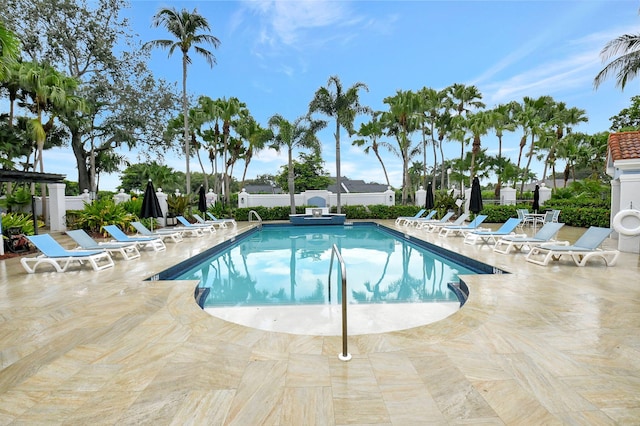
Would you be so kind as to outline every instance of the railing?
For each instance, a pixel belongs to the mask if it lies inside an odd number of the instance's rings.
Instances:
[[[346,267],[343,259],[336,245],[333,244],[330,264],[328,281],[329,299],[330,301],[331,287],[331,279],[334,254],[341,266],[342,292],[342,338],[343,348],[342,353],[338,355],[338,358],[343,361],[348,361],[353,357],[348,353],[347,344],[347,290]]]
[[[253,222],[252,217],[255,216],[255,217],[258,222],[258,229],[261,229],[262,227],[262,219],[258,213],[254,210],[250,210],[248,216],[248,220],[249,222]]]

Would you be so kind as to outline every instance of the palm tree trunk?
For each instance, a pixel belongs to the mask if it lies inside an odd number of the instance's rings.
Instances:
[[[373,149],[374,152],[383,169],[383,172],[385,176],[386,182],[388,187],[390,187],[390,182],[386,168],[380,155],[377,149]]]
[[[288,163],[289,167],[288,174],[288,187],[290,198],[291,214],[296,214],[295,199],[295,195],[294,172],[294,168],[293,161],[292,150],[290,147],[288,150]]]
[[[189,163],[190,157],[189,134],[188,109],[187,98],[187,56],[185,52],[183,55],[183,79],[182,83],[183,88],[182,99],[183,106],[184,128],[184,138],[186,162],[186,195],[190,194],[191,190],[190,172]]]
[[[335,135],[336,139],[336,166],[337,200],[337,214],[341,214],[341,189],[342,191],[341,184],[342,186],[341,177],[341,172],[340,161],[341,163],[340,154],[340,125],[336,117],[336,131]]]

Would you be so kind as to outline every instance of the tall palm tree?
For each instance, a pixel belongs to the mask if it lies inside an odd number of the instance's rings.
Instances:
[[[476,158],[480,152],[481,148],[481,137],[487,134],[490,127],[489,120],[489,114],[485,111],[478,111],[478,112],[471,114],[467,118],[467,128],[472,134],[473,138],[470,169],[470,187],[471,185],[471,181],[475,175],[474,173]]]
[[[515,124],[513,120],[514,102],[511,102],[506,104],[500,104],[488,112],[488,124],[495,132],[498,139],[498,148],[497,163],[502,164],[502,140],[505,131],[515,131]],[[497,174],[497,183],[495,191],[495,195],[497,199],[500,199],[500,191],[502,183],[501,178],[501,174]]]
[[[190,157],[187,88],[187,66],[192,62],[188,52],[193,48],[197,54],[201,54],[212,68],[216,63],[216,59],[212,52],[200,46],[200,44],[209,44],[216,48],[220,45],[220,41],[213,35],[201,32],[210,30],[210,26],[206,18],[197,13],[195,8],[192,13],[183,8],[179,13],[175,8],[162,8],[153,16],[153,27],[164,26],[175,39],[173,40],[166,39],[154,40],[146,43],[145,46],[168,49],[170,55],[178,48],[182,53],[182,99],[184,126],[184,150],[186,158],[186,195],[191,192],[189,161]]]
[[[8,68],[18,57],[20,53],[20,44],[19,40],[15,34],[7,29],[1,21],[0,23],[0,83],[3,82],[8,72]]]
[[[273,138],[273,133],[268,129],[263,128],[253,117],[249,116],[239,120],[236,126],[236,130],[238,134],[247,144],[243,157],[244,163],[244,168],[242,178],[241,187],[244,187],[244,183],[246,178],[246,174],[250,163],[256,153],[264,148],[266,143]]]
[[[318,120],[312,120],[307,116],[302,116],[290,122],[280,115],[276,114],[269,119],[269,127],[273,134],[273,142],[271,147],[279,152],[282,149],[286,147],[288,156],[288,189],[290,196],[291,215],[296,213],[295,202],[295,181],[293,159],[293,150],[297,148],[300,149],[311,149],[319,154],[321,146],[316,134],[320,130],[326,126],[327,122]]]
[[[231,132],[231,125],[233,120],[249,116],[249,112],[245,104],[235,97],[232,97],[227,100],[226,98],[216,100],[218,115],[223,125],[222,133],[223,165],[223,175],[224,199],[227,204],[230,200],[230,175],[229,171],[233,163],[229,158],[230,150],[229,151]]]
[[[355,133],[354,127],[354,122],[356,114],[369,113],[369,108],[360,104],[359,91],[361,88],[368,92],[368,87],[364,83],[358,82],[345,91],[338,76],[331,76],[328,81],[327,87],[322,87],[317,90],[309,106],[309,114],[319,112],[335,119],[336,161],[337,206],[337,213],[341,214],[341,182],[340,159],[340,129],[345,128],[351,136]],[[330,91],[330,86],[334,86],[335,92]]]
[[[394,135],[399,148],[391,151],[401,158],[403,165],[403,175],[402,204],[406,204],[410,182],[409,169],[409,164],[411,160],[420,150],[420,146],[413,146],[411,140],[410,136],[417,128],[417,122],[416,117],[419,106],[419,98],[414,92],[398,90],[395,96],[385,98],[383,102],[389,105],[389,110],[382,114],[381,119],[388,131],[388,135]]]
[[[594,87],[597,89],[611,74],[616,73],[616,86],[624,90],[626,83],[636,77],[640,68],[640,34],[625,34],[608,42],[600,53],[603,63],[615,57],[598,73],[594,79]]]
[[[382,112],[376,112],[372,114],[372,119],[366,123],[362,123],[357,133],[361,137],[370,139],[370,144],[364,148],[364,152],[368,154],[372,150],[380,163],[384,173],[386,182],[388,187],[390,186],[390,182],[387,171],[379,151],[381,146],[388,146],[388,142],[378,142],[380,137],[384,135],[383,127],[378,117]],[[352,145],[361,147],[367,144],[366,139],[357,139],[352,142]]]

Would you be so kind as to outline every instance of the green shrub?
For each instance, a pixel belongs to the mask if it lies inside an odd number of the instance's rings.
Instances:
[[[105,198],[91,203],[85,203],[85,208],[81,210],[67,212],[67,226],[72,229],[84,229],[93,233],[101,233],[104,225],[116,225],[124,230],[128,230],[131,222],[137,220],[137,215],[127,212],[121,204],[117,204],[109,198]]]
[[[34,229],[33,222],[31,214],[21,213],[6,213],[2,215],[2,228],[3,230],[14,227],[20,227],[23,233],[27,235],[34,235]],[[44,222],[38,220],[38,227],[44,226]]]

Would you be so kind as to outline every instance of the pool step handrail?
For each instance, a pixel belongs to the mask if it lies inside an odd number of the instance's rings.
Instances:
[[[338,354],[338,358],[343,361],[348,361],[353,357],[348,353],[347,344],[347,284],[346,265],[338,249],[336,244],[333,244],[332,249],[328,281],[328,286],[329,300],[330,302],[331,286],[331,275],[334,257],[334,254],[340,264],[342,290],[342,336],[343,350],[341,354]]]
[[[252,217],[255,216],[255,217],[258,222],[258,228],[261,229],[262,227],[262,219],[258,213],[254,210],[250,210],[248,216],[248,218],[249,222],[253,222]]]

